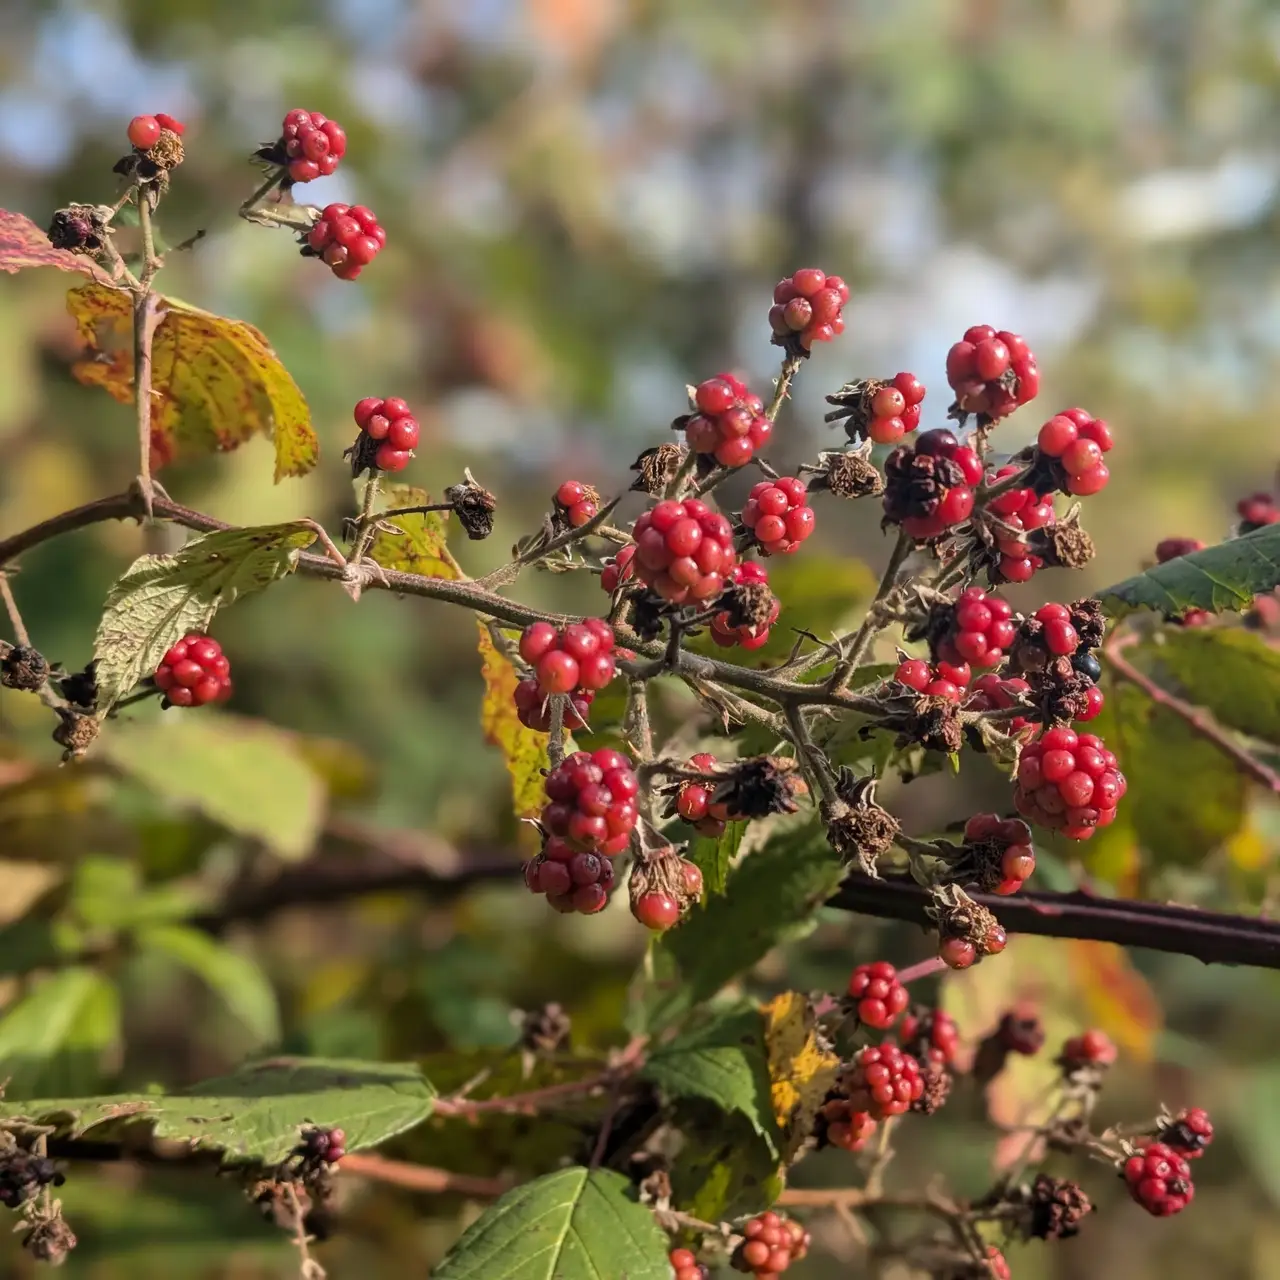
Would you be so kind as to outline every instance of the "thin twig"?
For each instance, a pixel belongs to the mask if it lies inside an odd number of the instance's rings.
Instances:
[[[776,382],[773,396],[764,414],[772,421],[776,421],[780,408],[787,397],[793,380],[802,365],[802,357],[788,354],[783,360],[779,377]]]
[[[30,648],[30,638],[20,612],[17,606],[7,574],[0,573],[0,594],[18,645]]]
[[[896,584],[899,572],[914,546],[913,539],[904,532],[900,532],[891,552],[890,558],[873,598],[869,604],[863,621],[853,638],[848,651],[831,676],[828,686],[833,690],[842,690],[865,656],[875,635],[886,625],[879,609]]]
[[[389,1159],[375,1154],[352,1153],[345,1156],[340,1166],[343,1176],[361,1177],[428,1194],[455,1194],[478,1199],[492,1199],[502,1196],[512,1184],[502,1179],[463,1174],[442,1169]]]

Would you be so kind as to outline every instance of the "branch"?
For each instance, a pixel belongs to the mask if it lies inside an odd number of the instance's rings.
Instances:
[[[514,1184],[501,1179],[456,1173],[442,1169],[389,1159],[377,1155],[353,1153],[345,1156],[339,1166],[341,1174],[365,1178],[428,1194],[455,1194],[482,1199],[498,1198]]]

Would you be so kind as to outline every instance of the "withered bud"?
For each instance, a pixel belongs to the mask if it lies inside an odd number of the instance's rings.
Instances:
[[[365,432],[361,430],[352,445],[343,451],[343,457],[350,460],[352,477],[358,477],[366,471],[373,471],[375,467],[375,458],[380,442],[374,440]]]
[[[162,129],[157,140],[142,156],[158,169],[164,171],[172,170],[182,163],[184,158],[184,149],[181,137],[170,129]]]
[[[96,678],[96,660],[92,660],[82,671],[69,674],[58,680],[58,686],[63,696],[67,701],[84,710],[91,711],[96,709],[98,690]]]
[[[875,801],[876,778],[858,778],[850,770],[842,769],[836,787],[838,799],[830,803],[823,801],[819,809],[820,817],[825,824],[830,845],[846,862],[855,863],[864,874],[878,878],[878,859],[891,848],[900,830],[900,825],[895,816]]]
[[[948,699],[930,695],[923,695],[916,699],[913,712],[902,729],[903,745],[918,743],[926,749],[951,754],[961,751],[965,740],[959,705]]]
[[[9,649],[0,662],[0,684],[11,689],[35,692],[42,688],[49,674],[49,664],[37,650],[27,645],[17,645]]]
[[[1070,606],[1070,622],[1077,632],[1083,645],[1090,649],[1098,647],[1104,638],[1106,627],[1106,620],[1101,601],[1095,598],[1087,597],[1073,602]]]
[[[84,204],[72,204],[54,213],[47,234],[54,248],[70,252],[91,255],[101,251],[108,236],[107,216],[109,208]]]
[[[898,522],[913,517],[927,517],[935,513],[942,499],[949,490],[964,483],[965,477],[959,466],[949,458],[916,452],[912,445],[900,445],[891,452],[885,463],[885,519],[890,522]]]
[[[631,491],[642,492],[653,497],[661,497],[682,466],[688,453],[687,446],[673,442],[666,442],[643,451],[631,465],[630,469],[638,474],[630,487]]]
[[[1042,1173],[1037,1176],[1028,1193],[1026,1202],[1030,1210],[1030,1218],[1026,1228],[1029,1237],[1047,1240],[1069,1238],[1078,1234],[1082,1221],[1095,1207],[1077,1182],[1054,1178]]]
[[[1003,950],[1007,941],[1005,931],[991,911],[973,900],[965,891],[954,883],[932,888],[926,913],[935,923],[941,943],[950,939],[960,939],[971,944],[980,958]]]
[[[450,486],[444,490],[444,498],[448,501],[470,540],[483,540],[493,533],[494,518],[497,502],[493,494],[475,482],[467,470],[464,482]]]
[[[656,849],[642,851],[634,862],[629,882],[629,893],[633,914],[647,924],[638,905],[646,895],[657,893],[673,898],[679,907],[681,919],[699,899],[702,891],[702,873],[696,866],[682,858],[673,846],[663,846]]]
[[[1090,706],[1089,692],[1094,686],[1094,680],[1074,668],[1069,657],[1058,657],[1050,660],[1044,670],[1031,676],[1031,697],[1045,726],[1069,724],[1086,716]]]
[[[950,1094],[953,1079],[951,1073],[945,1065],[936,1061],[928,1061],[923,1064],[922,1075],[924,1086],[921,1096],[912,1103],[911,1110],[927,1116],[933,1114],[945,1104]]]
[[[731,771],[716,786],[711,798],[712,803],[725,803],[730,811],[745,819],[798,812],[796,796],[807,792],[807,786],[798,771],[798,764],[794,759],[770,756],[758,756],[741,761],[729,767]]]
[[[676,609],[658,597],[645,593],[635,599],[632,605],[631,622],[632,627],[643,640],[652,640],[661,635],[666,617]]]
[[[562,1051],[568,1047],[571,1033],[571,1019],[560,1004],[553,1002],[524,1014],[520,1021],[520,1032],[519,1047],[523,1051],[536,1056],[548,1056]]]
[[[884,480],[878,469],[859,451],[821,454],[819,459],[826,464],[826,470],[811,481],[809,486],[811,490],[825,490],[840,498],[853,499],[878,496],[884,492]]]
[[[77,1238],[62,1215],[59,1208],[57,1212],[35,1218],[30,1228],[22,1237],[22,1247],[30,1253],[34,1259],[55,1267],[63,1265],[70,1251],[77,1246]]]
[[[716,601],[724,611],[727,628],[748,628],[755,634],[768,627],[775,621],[780,611],[779,602],[767,583],[749,581],[730,584]]]
[[[861,379],[843,384],[836,392],[824,397],[834,408],[823,416],[827,424],[841,424],[850,440],[857,441],[866,438],[866,430],[872,418],[872,402],[879,391],[891,384],[879,379]]]
[[[1026,537],[1030,553],[1041,558],[1047,567],[1083,568],[1096,556],[1096,549],[1091,536],[1073,520],[1050,525],[1031,531]]]
[[[59,722],[52,735],[54,741],[64,748],[63,762],[83,757],[98,735],[100,724],[95,716],[58,708]]]

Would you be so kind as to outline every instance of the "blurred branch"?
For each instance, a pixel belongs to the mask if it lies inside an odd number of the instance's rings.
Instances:
[[[457,1194],[474,1198],[497,1198],[506,1192],[512,1184],[500,1179],[455,1173],[447,1170],[384,1158],[379,1156],[354,1153],[344,1157],[339,1167],[342,1174],[365,1178],[428,1194]]]

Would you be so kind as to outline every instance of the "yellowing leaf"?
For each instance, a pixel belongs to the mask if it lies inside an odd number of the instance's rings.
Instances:
[[[273,438],[276,458],[275,478],[303,475],[317,463],[318,443],[303,394],[262,333],[254,326],[197,309],[173,298],[158,299],[158,320],[152,344],[152,451],[158,466],[182,454],[233,450],[255,434]],[[132,359],[132,302],[128,293],[91,282],[69,291],[66,305],[90,351],[72,366],[72,374],[84,384],[100,386],[121,403],[132,403],[134,397]]]
[[[1085,940],[1065,940],[1067,966],[1074,987],[1080,992],[1090,1025],[1105,1031],[1124,1053],[1142,1062],[1149,1062],[1153,1057],[1155,1041],[1162,1019],[1159,1005],[1147,981],[1132,965],[1125,951],[1115,944]]]
[[[478,621],[480,651],[485,691],[481,711],[481,725],[487,740],[502,751],[511,777],[515,812],[520,817],[533,817],[539,812],[543,799],[543,783],[542,770],[548,767],[547,736],[522,725],[517,716],[513,695],[518,681],[514,666],[496,647],[483,621]]]
[[[389,523],[402,532],[379,529],[372,541],[369,554],[383,568],[415,574],[431,578],[453,580],[460,576],[460,570],[446,546],[447,528],[443,514],[438,511],[394,517]],[[429,505],[430,497],[423,489],[407,485],[391,485],[383,489],[384,510]]]
[[[765,1006],[768,1065],[774,1114],[779,1128],[784,1136],[784,1163],[792,1158],[811,1131],[816,1114],[833,1084],[839,1068],[839,1056],[820,1045],[815,1029],[815,1019],[809,1000],[799,992],[785,992]]]
[[[53,248],[45,232],[24,215],[0,209],[0,269],[11,274],[25,268],[49,266],[65,271],[74,271],[90,276],[107,284],[111,277],[89,256],[76,254]]]

